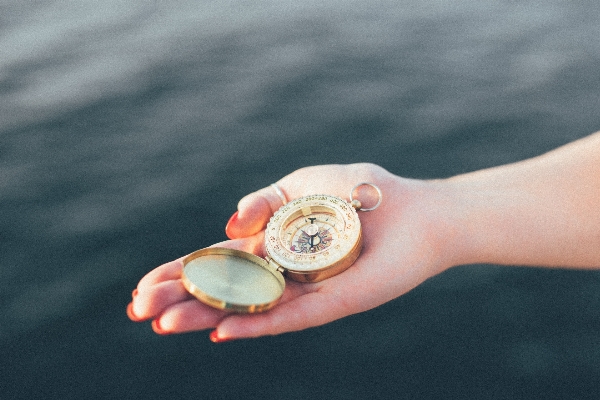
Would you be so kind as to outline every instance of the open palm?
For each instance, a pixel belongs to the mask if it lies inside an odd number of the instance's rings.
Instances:
[[[128,310],[130,318],[137,321],[152,319],[155,332],[164,334],[216,328],[210,336],[215,341],[282,333],[324,324],[343,317],[370,309],[399,296],[448,266],[441,261],[438,237],[441,220],[436,213],[437,207],[429,206],[434,201],[428,183],[399,178],[376,166],[369,164],[355,164],[346,166],[334,165],[303,168],[281,179],[278,184],[289,200],[311,194],[329,194],[348,199],[349,189],[360,182],[373,182],[382,189],[384,199],[378,210],[360,215],[364,239],[363,251],[357,261],[343,273],[317,283],[300,283],[287,280],[284,293],[278,305],[265,313],[253,314],[237,314],[215,309],[205,305],[191,296],[181,282],[182,258],[161,266],[150,272],[140,281]],[[246,251],[264,257],[264,229],[268,220],[282,203],[273,188],[267,187],[249,195],[239,202],[238,211],[230,221],[226,231],[231,240],[214,245]]]

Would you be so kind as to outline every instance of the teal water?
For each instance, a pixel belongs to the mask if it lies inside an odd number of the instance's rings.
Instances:
[[[318,328],[277,337],[213,345],[204,332],[171,337],[156,337],[147,325],[127,321],[124,309],[139,278],[157,265],[224,239],[224,226],[241,197],[304,165],[372,161],[399,175],[420,178],[442,177],[531,157],[600,129],[600,10],[595,1],[473,1],[445,4],[432,1],[306,2],[268,1],[252,2],[120,1],[2,2],[0,6],[0,339],[2,398],[327,398],[593,398],[600,390],[600,276],[596,273],[474,266],[451,270],[381,308]]]

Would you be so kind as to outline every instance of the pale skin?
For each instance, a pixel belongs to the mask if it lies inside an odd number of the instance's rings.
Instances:
[[[287,280],[285,292],[279,304],[268,312],[256,314],[237,314],[214,309],[199,302],[186,291],[181,282],[182,258],[155,268],[140,280],[127,313],[133,321],[152,320],[152,327],[159,335],[213,329],[210,338],[216,342],[284,333],[321,325],[349,315],[369,310],[402,295],[429,278],[457,265],[476,264],[523,265],[586,269],[600,269],[600,132],[529,160],[439,180],[415,180],[398,177],[375,165],[363,164],[319,166],[302,168],[276,182],[289,200],[318,192],[348,198],[348,190],[359,182],[373,182],[382,189],[384,200],[376,211],[360,214],[364,237],[364,249],[357,261],[347,271],[318,283],[299,283]],[[238,205],[238,212],[227,225],[226,232],[231,240],[214,245],[242,250],[264,256],[263,231],[269,219],[282,203],[272,187],[266,187],[243,198]]]

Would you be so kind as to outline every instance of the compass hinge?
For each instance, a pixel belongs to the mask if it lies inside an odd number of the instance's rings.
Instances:
[[[273,260],[273,259],[267,256],[265,259],[268,263],[274,270],[283,274],[285,274],[286,270],[285,268],[284,268]]]

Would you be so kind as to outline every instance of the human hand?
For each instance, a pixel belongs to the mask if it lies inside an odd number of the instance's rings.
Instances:
[[[182,258],[158,267],[141,279],[127,313],[133,321],[152,320],[153,330],[162,334],[216,328],[211,334],[211,340],[218,341],[277,334],[321,325],[349,315],[368,310],[400,296],[425,280],[449,267],[451,263],[444,255],[442,234],[444,225],[438,196],[433,183],[400,178],[373,164],[352,164],[309,167],[298,170],[280,180],[278,185],[289,200],[311,194],[328,194],[346,198],[350,189],[360,182],[372,182],[381,188],[383,195],[382,205],[373,212],[360,213],[364,242],[362,254],[350,268],[338,275],[317,283],[300,283],[287,280],[285,291],[278,305],[267,312],[255,314],[237,314],[212,308],[198,301],[188,293],[181,282]],[[269,219],[283,203],[272,187],[267,187],[243,198],[238,205],[238,210],[230,220],[225,231],[232,240],[213,245],[246,251],[264,257],[264,229]]]

